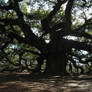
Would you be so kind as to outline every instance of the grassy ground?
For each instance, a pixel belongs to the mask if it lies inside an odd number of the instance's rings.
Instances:
[[[77,76],[70,76],[72,77],[68,76],[67,77],[63,76],[64,77],[59,76],[45,77],[46,78],[38,76],[33,77],[27,73],[0,73],[0,92],[92,92],[92,76],[83,75]]]

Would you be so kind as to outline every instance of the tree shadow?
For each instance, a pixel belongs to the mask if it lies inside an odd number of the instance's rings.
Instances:
[[[4,85],[6,84],[0,85],[0,92],[30,92],[32,90],[27,88],[28,87],[24,87],[18,84],[14,83],[15,84],[8,84]]]
[[[35,75],[25,74],[19,74],[13,73],[15,74],[9,73],[11,74],[0,74],[0,92],[6,92],[7,89],[7,92],[92,92],[92,90],[88,90],[91,89],[92,89],[91,85],[92,83],[92,77],[86,76],[81,77],[79,76],[41,76],[37,75],[33,76]]]

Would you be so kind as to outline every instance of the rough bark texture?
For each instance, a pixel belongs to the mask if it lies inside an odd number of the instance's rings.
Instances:
[[[55,53],[51,54],[51,52],[47,58],[46,72],[52,74],[65,74],[66,72],[66,68],[65,65],[66,67],[65,60],[65,59],[62,54],[61,56],[59,52],[59,54],[57,53]]]
[[[61,47],[61,50],[59,47],[59,43],[56,43],[57,41],[53,44],[52,45],[49,49],[48,53],[47,54],[46,61],[47,59],[46,66],[46,72],[52,74],[65,74],[66,72],[66,57],[64,49],[65,51],[65,49]]]

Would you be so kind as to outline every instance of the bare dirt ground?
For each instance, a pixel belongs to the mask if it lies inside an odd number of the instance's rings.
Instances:
[[[71,77],[69,76],[65,77],[67,76],[60,77],[62,76],[59,76],[45,77],[46,78],[37,76],[33,77],[31,76],[27,73],[0,73],[0,92],[92,92],[92,76],[90,75],[91,76],[85,75],[75,76],[71,76]]]

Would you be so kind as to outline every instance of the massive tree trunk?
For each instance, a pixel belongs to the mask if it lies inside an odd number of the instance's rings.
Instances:
[[[57,44],[51,45],[53,46],[49,48],[46,59],[47,60],[46,65],[46,72],[50,74],[66,74],[66,64],[67,60],[66,57],[65,48],[62,47],[64,46],[60,46],[60,45],[56,43]]]
[[[46,72],[52,74],[66,74],[66,63],[64,55],[60,53],[49,53],[47,59],[46,68]]]

